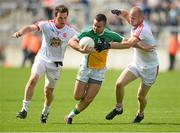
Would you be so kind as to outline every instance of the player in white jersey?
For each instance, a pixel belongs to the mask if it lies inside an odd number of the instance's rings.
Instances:
[[[45,73],[44,98],[45,96],[44,107],[42,111],[41,118],[41,120],[40,118],[41,123],[46,123],[48,115],[50,110],[50,106],[53,100],[53,91],[55,87],[55,85],[60,76],[60,71],[63,65],[64,55],[69,39],[77,33],[76,30],[67,24],[68,10],[67,6],[62,5],[58,5],[60,6],[55,7],[54,16],[54,20],[47,21],[43,21],[38,23],[26,26],[22,28],[18,31],[13,34],[12,36],[17,38],[20,37],[28,32],[37,31],[41,31],[42,33],[42,44],[40,49],[35,59],[35,61],[32,67],[31,74],[29,80],[26,85],[25,90],[23,104],[21,111],[17,113],[17,117],[23,119],[25,119],[27,115],[28,110],[30,101],[33,95],[34,89],[36,84],[39,79],[40,76]]]
[[[141,82],[137,93],[138,105],[138,110],[136,115],[134,119],[133,118],[133,123],[138,123],[142,120],[144,119],[144,111],[147,103],[146,96],[150,88],[155,81],[156,77],[158,73],[158,65],[159,67],[158,61],[157,54],[155,49],[149,52],[144,51],[140,49],[134,48],[134,54],[132,63],[123,71],[117,80],[116,85],[116,105],[114,109],[109,113],[105,116],[107,120],[112,120],[115,116],[123,113],[123,106],[124,90],[125,86],[139,77],[141,78]],[[141,42],[146,45],[151,45],[155,46],[156,44],[155,40],[152,34],[152,32],[149,26],[144,20],[142,11],[138,7],[134,7],[130,10],[129,14],[127,11],[123,10],[113,10],[111,11],[112,13],[125,18],[129,23],[133,26],[131,32],[131,36],[129,40],[133,43],[137,43]]]

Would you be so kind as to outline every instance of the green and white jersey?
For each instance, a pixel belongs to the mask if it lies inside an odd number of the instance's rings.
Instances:
[[[93,31],[92,27],[90,28],[89,28],[83,31],[75,36],[77,40],[79,40],[84,37],[86,36],[90,37],[94,40],[95,44],[95,47],[99,42],[100,44],[102,39],[103,40],[107,42],[121,42],[123,39],[123,37],[119,35],[119,34],[108,29],[105,29],[102,33],[98,35]],[[108,50],[103,50],[102,52],[94,51],[88,54],[84,55],[84,57],[81,65],[86,66],[90,68],[97,69],[101,69],[105,67],[106,66],[106,62],[107,58]]]

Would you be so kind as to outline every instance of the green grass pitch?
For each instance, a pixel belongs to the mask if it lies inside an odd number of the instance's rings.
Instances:
[[[40,80],[36,86],[34,95],[30,105],[30,107],[27,118],[25,120],[21,120],[16,118],[16,113],[21,109],[23,96],[24,92],[24,87],[29,77],[30,72],[30,68],[2,68],[1,66],[0,71],[0,132],[176,132],[180,131],[180,72],[176,71],[170,72],[162,72],[159,74],[156,82],[151,89],[148,95],[148,104],[145,111],[145,119],[139,124],[130,124],[137,110],[137,105],[136,94],[139,80],[136,81],[127,86],[124,101],[124,113],[116,117],[110,121],[105,120],[105,116],[108,112],[112,110],[115,104],[115,92],[114,87],[116,79],[121,72],[120,70],[108,70],[106,74],[106,78],[103,84],[99,93],[91,105],[84,111],[74,118],[72,125],[66,125],[63,120],[65,115],[75,106],[76,102],[73,98],[73,88],[75,80],[76,74],[78,70],[67,69],[63,69],[61,79],[59,80],[54,93],[55,98],[53,103],[51,107],[51,110],[47,124],[40,124],[39,121],[40,116],[43,105],[43,95],[44,75]]]

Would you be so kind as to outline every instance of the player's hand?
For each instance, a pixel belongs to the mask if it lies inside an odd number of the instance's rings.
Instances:
[[[117,15],[118,17],[121,13],[121,10],[113,9],[112,11],[111,9],[111,13]]]
[[[18,38],[22,36],[22,33],[18,32],[14,32],[16,33],[12,34],[13,39],[14,38]]]
[[[85,46],[81,48],[80,47],[80,52],[84,54],[87,54],[93,51],[94,49],[94,48],[87,45],[88,46]]]
[[[147,45],[149,46],[143,47],[143,50],[147,52],[152,52],[156,47],[156,45]]]
[[[158,46],[154,44],[145,44],[141,41],[139,41],[134,45],[132,46],[140,49],[146,52],[152,52],[154,50],[156,50],[154,49]]]
[[[103,39],[101,39],[101,43],[98,43],[95,47],[95,49],[99,52],[103,51],[104,50],[112,48],[111,47],[110,43],[106,41]]]

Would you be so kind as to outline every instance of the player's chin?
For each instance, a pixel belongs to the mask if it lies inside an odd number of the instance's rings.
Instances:
[[[131,21],[130,20],[130,24],[133,26],[136,26],[136,23],[135,23]]]
[[[65,23],[61,23],[61,26],[65,26]]]

